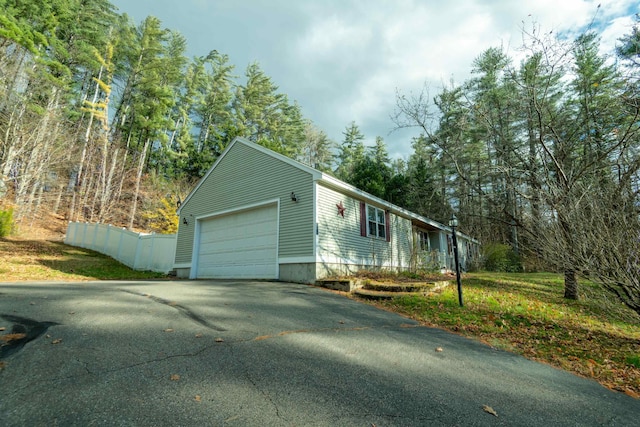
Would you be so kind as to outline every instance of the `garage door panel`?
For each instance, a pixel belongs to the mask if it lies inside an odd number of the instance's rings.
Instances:
[[[255,264],[249,269],[242,267],[231,265],[226,265],[204,268],[198,278],[229,279],[276,279],[274,272],[274,268],[272,264],[265,265],[259,264]]]
[[[206,278],[261,278],[272,279],[277,278],[277,205],[270,206],[204,220],[200,224],[200,245],[198,249],[198,262],[197,277]]]
[[[249,263],[270,263],[265,261],[265,257],[275,258],[276,252],[269,250],[268,254],[264,249],[257,249],[248,252],[246,251],[242,252],[242,257],[239,257],[237,252],[230,251],[205,254],[205,256],[216,256],[215,264],[219,266],[230,265],[243,265]]]
[[[259,252],[272,249],[275,254],[275,249],[273,246],[276,236],[275,232],[274,234],[264,234],[260,236],[256,236],[246,237],[238,236],[232,239],[216,239],[214,235],[211,239],[215,239],[217,243],[216,245],[210,245],[206,244],[201,246],[201,255],[211,254],[215,253],[221,255],[227,253],[238,253],[239,251],[252,252]]]
[[[232,221],[237,218],[227,216],[215,219],[202,221],[201,232],[204,234],[212,233],[218,235],[223,235],[230,232],[243,234],[244,235],[251,235],[264,229],[272,226],[276,222],[275,219],[268,219],[256,220],[253,215],[243,215],[242,222]],[[249,223],[245,222],[248,218],[255,222]],[[218,228],[220,224],[225,224],[223,229]]]

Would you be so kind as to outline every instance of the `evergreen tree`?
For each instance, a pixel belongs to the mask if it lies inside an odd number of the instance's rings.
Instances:
[[[362,190],[384,199],[388,195],[387,185],[391,178],[391,170],[388,164],[389,160],[385,143],[381,137],[377,137],[375,145],[368,150],[369,152],[358,158],[357,156],[348,182]]]
[[[319,129],[308,119],[305,124],[305,137],[302,149],[302,153],[299,160],[303,163],[323,172],[332,172],[332,166],[334,159],[333,149],[334,144],[323,131]]]
[[[135,171],[135,181],[128,227],[132,228],[135,218],[142,175],[147,167],[149,156],[155,162],[159,156],[167,155],[168,132],[172,126],[171,112],[177,97],[176,89],[182,76],[181,71],[185,61],[184,56],[185,43],[183,37],[162,28],[159,19],[150,16],[143,21],[134,33],[133,43],[124,43],[126,63],[127,79],[115,116],[115,137],[124,137]]]
[[[346,128],[343,133],[344,139],[339,150],[339,156],[338,154],[339,163],[335,173],[338,178],[347,182],[351,182],[353,171],[356,163],[364,159],[365,157],[364,136],[355,122],[351,122]]]
[[[247,80],[246,85],[238,87],[233,105],[233,110],[236,122],[235,136],[242,136],[282,154],[295,158],[299,155],[304,138],[304,123],[299,105],[295,103],[291,104],[286,95],[277,92],[278,88],[273,82],[260,68],[256,62],[248,66],[245,75]]]
[[[414,152],[409,159],[407,177],[407,208],[426,217],[445,223],[451,215],[445,196],[445,190],[441,184],[445,173],[445,168],[438,155],[436,146],[429,144],[429,140],[423,135],[413,139],[412,145]]]
[[[630,34],[627,34],[618,40],[622,43],[616,48],[616,52],[619,57],[629,62],[632,67],[640,67],[640,14],[635,14],[635,23],[632,28]]]
[[[519,216],[516,195],[521,188],[520,184],[522,177],[520,173],[521,169],[514,166],[517,159],[521,154],[520,140],[517,136],[518,113],[516,87],[512,79],[512,71],[510,67],[510,60],[501,49],[491,48],[481,54],[473,63],[473,72],[476,76],[468,84],[466,90],[470,92],[473,102],[469,109],[474,126],[471,137],[475,143],[484,143],[486,165],[482,169],[482,175],[489,179],[485,182],[478,182],[473,189],[485,200],[485,216],[494,218],[494,236],[496,229],[505,234],[500,240],[507,240],[515,251],[518,252],[518,241],[515,222]],[[462,195],[468,193],[470,189],[465,181],[462,190]],[[466,176],[471,176],[473,171],[467,170]],[[464,195],[461,200],[463,205],[465,201]]]

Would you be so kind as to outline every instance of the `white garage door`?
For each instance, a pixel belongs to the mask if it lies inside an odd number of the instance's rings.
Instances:
[[[273,205],[240,212],[201,221],[200,234],[197,273],[197,278],[228,278],[277,279],[277,205]]]

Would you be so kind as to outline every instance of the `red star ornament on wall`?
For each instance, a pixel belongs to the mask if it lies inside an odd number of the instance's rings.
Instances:
[[[343,205],[341,200],[340,203],[336,205],[338,212],[336,213],[344,218],[345,210],[346,209]]]

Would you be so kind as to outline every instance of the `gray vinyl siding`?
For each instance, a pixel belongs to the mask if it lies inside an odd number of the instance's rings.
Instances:
[[[321,184],[317,184],[318,216],[318,255],[320,262],[331,263],[338,259],[342,263],[375,267],[396,268],[400,267],[405,268],[410,266],[412,239],[412,229],[411,220],[390,213],[390,224],[391,242],[373,237],[364,237],[360,235],[360,200],[351,197],[326,187]],[[341,203],[345,208],[344,218],[338,214],[336,205]],[[386,207],[373,205],[382,209]]]
[[[279,257],[313,256],[313,178],[310,173],[244,144],[240,142],[236,142],[214,168],[182,207],[178,232],[175,263],[191,263],[195,223],[195,218],[280,198],[279,227]],[[290,197],[291,192],[295,192],[299,202],[293,202]],[[183,218],[187,218],[189,225],[183,225]]]

